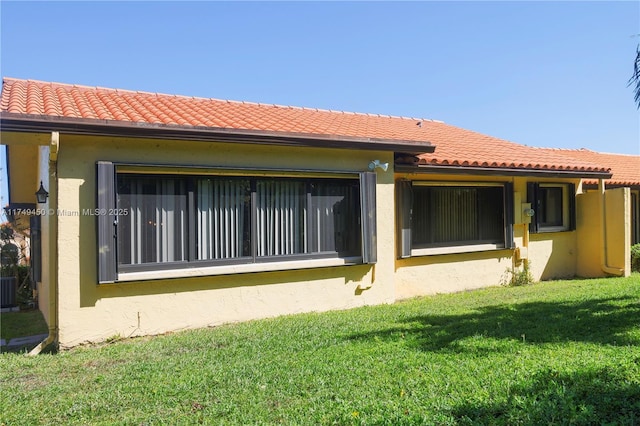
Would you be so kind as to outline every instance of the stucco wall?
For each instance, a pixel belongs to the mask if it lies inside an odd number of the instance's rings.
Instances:
[[[66,347],[89,341],[99,341],[114,335],[126,336],[151,334],[292,313],[347,308],[369,304],[388,303],[394,301],[393,280],[393,251],[385,249],[393,247],[394,219],[393,203],[384,201],[393,199],[393,172],[391,167],[388,172],[378,172],[377,200],[378,263],[374,266],[363,265],[306,269],[299,270],[131,282],[124,284],[97,284],[96,217],[70,214],[58,216],[60,247],[58,266],[60,346]],[[58,163],[59,193],[59,210],[66,212],[76,212],[95,207],[96,191],[96,161],[135,162],[157,164],[328,170],[364,171],[373,158],[393,164],[392,153],[364,152],[232,144],[109,138],[86,138],[62,135]]]
[[[631,227],[630,208],[630,192],[629,188],[608,189],[605,193],[605,208],[604,215],[606,219],[606,231],[605,235],[606,241],[606,258],[607,266],[613,268],[623,269],[625,277],[630,274],[630,258],[631,236],[629,231]]]
[[[579,195],[577,199],[577,208],[581,213],[577,219],[577,241],[578,253],[576,274],[581,277],[600,277],[605,275],[601,268],[601,226],[602,222],[600,208],[600,193],[596,191],[591,191]]]
[[[602,277],[611,275],[609,267],[621,270],[624,275],[630,275],[631,218],[630,213],[630,192],[628,188],[606,190],[603,204],[603,197],[601,191],[590,191],[580,195],[577,200],[577,205],[579,210],[577,243],[578,247],[577,275],[583,277]]]
[[[577,233],[574,231],[567,231],[563,232],[530,234],[529,255],[531,272],[535,280],[545,280],[565,278],[570,278],[576,276],[577,246]]]
[[[454,292],[499,285],[502,280],[507,278],[506,274],[508,269],[512,267],[512,250],[497,250],[483,252],[459,254],[421,256],[404,259],[398,259],[396,263],[396,298],[403,299],[423,295]]]

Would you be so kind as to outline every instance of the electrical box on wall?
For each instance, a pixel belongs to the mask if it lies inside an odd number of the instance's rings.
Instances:
[[[535,213],[534,211],[531,207],[531,203],[522,203],[521,215],[522,217],[522,223],[526,224],[530,224],[531,223],[531,219],[534,215]]]

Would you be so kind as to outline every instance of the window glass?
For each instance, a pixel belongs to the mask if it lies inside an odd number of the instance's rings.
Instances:
[[[307,225],[306,186],[304,182],[296,180],[274,179],[258,180],[256,184],[257,234],[257,256],[272,256],[301,254],[307,252],[307,238],[308,234]]]
[[[118,190],[118,208],[127,211],[126,215],[118,216],[118,259],[120,264],[136,264],[183,261],[187,259],[187,193],[184,179],[173,177],[143,177],[135,175],[119,175],[117,180]]]
[[[247,179],[214,178],[209,177],[196,179],[195,197],[196,201],[196,224],[195,228],[196,250],[198,260],[226,259],[250,256],[251,252],[250,230],[250,183]]]
[[[413,214],[412,243],[415,248],[489,243],[504,244],[504,191],[502,187],[413,186]]]
[[[539,188],[540,204],[540,226],[563,226],[563,187],[541,187]]]
[[[345,255],[353,255],[359,253],[361,243],[359,220],[360,211],[358,186],[354,183],[334,180],[327,180],[323,181],[317,180],[311,184],[311,204],[310,208],[311,222],[310,248],[312,252],[335,252]]]
[[[215,262],[252,263],[285,256],[315,256],[328,257],[361,255],[360,200],[359,179],[309,178],[290,178],[165,175],[154,176],[130,173],[117,173],[117,211],[127,212],[119,216],[117,223],[118,264],[125,267],[157,263],[186,262]]]

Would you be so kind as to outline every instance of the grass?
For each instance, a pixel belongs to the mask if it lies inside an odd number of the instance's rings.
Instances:
[[[531,286],[490,289],[415,299],[392,305],[359,308],[346,311],[297,315],[149,338],[139,338],[32,358],[7,353],[0,356],[0,425],[67,424],[364,424],[368,425],[459,424],[605,424],[634,425],[640,423],[640,274],[629,278],[547,282]]]
[[[0,338],[7,340],[17,337],[21,337],[33,335],[44,334],[48,332],[48,328],[40,310],[27,310],[29,311],[24,311],[5,313],[0,313]]]

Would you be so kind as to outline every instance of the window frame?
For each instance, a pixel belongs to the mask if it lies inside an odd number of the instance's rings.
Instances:
[[[576,228],[576,210],[575,205],[576,199],[575,188],[575,184],[571,183],[545,182],[529,182],[527,185],[527,202],[530,203],[534,212],[529,228],[529,233],[543,233],[566,232],[574,231]],[[548,188],[553,190],[558,188],[562,190],[562,202],[560,207],[561,211],[562,221],[561,225],[546,224],[542,222],[543,215],[542,212],[547,207],[545,203],[546,201],[543,195],[544,190]]]
[[[154,278],[166,278],[280,270],[358,264],[372,264],[377,262],[375,208],[376,174],[368,172],[238,168],[174,166],[117,163],[98,161],[97,166],[97,210],[106,213],[97,215],[98,237],[98,283],[107,283]],[[251,256],[221,259],[196,259],[193,247],[196,237],[194,217],[198,216],[192,191],[188,198],[188,223],[187,227],[188,249],[187,260],[167,262],[132,264],[119,264],[117,256],[118,246],[118,217],[109,213],[118,211],[117,192],[118,175],[138,174],[142,176],[172,176],[194,181],[203,177],[243,177],[255,182],[261,179],[291,179],[305,182],[307,203],[311,200],[310,192],[311,184],[320,180],[345,182],[346,186],[355,185],[354,195],[360,207],[360,213],[357,219],[360,229],[359,241],[352,248],[358,247],[359,253],[340,253],[336,251],[290,254],[271,256],[256,256],[255,242],[256,232],[256,191],[253,183],[250,196],[249,221],[251,240]],[[306,248],[311,247],[309,241]]]
[[[515,242],[513,236],[514,209],[513,196],[513,183],[501,181],[496,182],[454,181],[399,180],[396,184],[397,193],[398,221],[399,228],[398,233],[398,258],[405,258],[418,256],[488,251],[510,249],[515,248]],[[430,247],[417,247],[413,241],[414,223],[414,194],[413,187],[422,187],[426,186],[435,187],[472,188],[502,188],[503,220],[502,233],[503,241],[499,243],[490,243],[469,241],[469,243],[453,242],[437,243]]]

